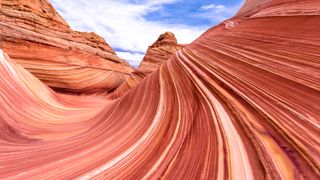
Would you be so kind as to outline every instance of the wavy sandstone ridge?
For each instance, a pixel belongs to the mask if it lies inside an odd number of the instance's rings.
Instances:
[[[259,9],[252,5],[254,1],[249,0],[235,17],[209,30],[193,43],[180,51],[157,70],[148,76],[129,92],[115,100],[109,101],[97,96],[72,96],[60,95],[50,90],[36,78],[7,57],[0,57],[0,151],[0,179],[8,178],[23,179],[72,179],[77,177],[83,179],[236,179],[320,179],[320,71],[320,38],[319,34],[320,16],[315,15],[318,11],[318,1],[305,1],[309,8],[305,9],[297,3],[282,2],[281,7],[285,7],[285,11],[278,15],[278,5],[269,0]],[[263,16],[255,17],[263,12]]]
[[[121,96],[128,92],[131,89],[139,84],[141,80],[142,80],[149,74],[150,74],[156,70],[164,63],[174,55],[178,50],[182,49],[184,45],[178,44],[177,40],[174,34],[170,32],[166,32],[162,34],[161,34],[155,42],[150,46],[149,47],[145,55],[138,68],[131,73],[127,78],[125,82],[120,85],[109,97],[112,98],[116,98]]]
[[[0,47],[13,59],[49,86],[57,90],[62,91],[81,93],[86,93],[103,91],[111,91],[119,86],[126,78],[131,73],[132,69],[125,61],[117,57],[115,53],[109,45],[100,37],[93,33],[84,33],[71,30],[69,26],[55,10],[47,0],[0,0]]]

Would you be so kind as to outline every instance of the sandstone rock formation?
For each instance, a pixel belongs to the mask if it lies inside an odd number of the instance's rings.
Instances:
[[[158,38],[148,49],[145,56],[136,70],[131,73],[129,77],[127,77],[126,81],[109,96],[111,98],[116,98],[121,96],[137,85],[142,80],[149,74],[158,69],[164,63],[172,57],[178,50],[182,49],[184,45],[178,44],[177,40],[175,36],[172,32],[164,32],[166,33],[160,35]]]
[[[148,74],[152,73],[154,71],[159,68],[159,66],[163,64],[165,62],[174,54],[184,46],[179,44],[178,44],[177,40],[174,34],[170,32],[166,32],[166,33],[160,35],[158,39],[150,46],[149,47],[144,58],[141,63],[137,69]]]
[[[100,37],[94,33],[86,33],[73,31],[47,0],[0,0],[0,46],[9,56],[28,70],[45,83],[56,90],[81,93],[88,92],[110,91],[118,87],[126,78],[131,73],[132,69],[125,61],[117,57],[115,53],[109,45]]]
[[[319,179],[320,175],[320,71],[320,21],[318,0],[285,1],[277,0],[248,0],[236,16],[210,29],[194,42],[176,53],[177,54],[148,76],[130,91],[117,99],[110,101],[97,96],[83,96],[61,95],[54,92],[7,56],[0,58],[0,179],[187,179]]]

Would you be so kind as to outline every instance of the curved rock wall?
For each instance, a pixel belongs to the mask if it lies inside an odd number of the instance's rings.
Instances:
[[[35,77],[7,57],[0,57],[0,155],[0,179],[10,178],[21,179],[71,179],[75,178],[90,179],[269,179],[319,179],[320,175],[320,103],[320,38],[318,28],[320,24],[320,16],[300,15],[305,14],[303,8],[299,13],[277,16],[245,17],[239,16],[226,21],[204,33],[200,38],[180,51],[158,69],[144,79],[133,89],[116,100],[109,101],[99,96],[71,96],[57,94],[49,89]],[[286,3],[286,8],[295,13],[296,3]],[[316,10],[318,1],[314,0],[314,8],[307,11]],[[250,12],[250,6],[241,8]]]

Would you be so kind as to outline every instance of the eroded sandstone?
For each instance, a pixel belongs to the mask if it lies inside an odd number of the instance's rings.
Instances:
[[[77,32],[71,29],[68,25],[47,0],[2,0],[0,3],[0,46],[9,56],[28,70],[41,80],[54,89],[65,92],[87,93],[98,92],[111,91],[118,87],[126,78],[131,73],[132,69],[128,63],[118,57],[112,49],[105,41],[104,39],[94,33]]]

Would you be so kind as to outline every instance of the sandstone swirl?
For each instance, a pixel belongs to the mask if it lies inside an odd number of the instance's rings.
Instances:
[[[196,41],[182,49],[159,68],[148,76],[129,92],[114,100],[107,100],[99,96],[77,96],[57,94],[7,56],[0,58],[0,179],[74,179],[216,179],[319,179],[320,175],[320,50],[320,31],[319,0],[303,0],[299,1],[287,0],[248,0],[236,16],[207,31]]]
[[[0,0],[0,47],[13,59],[49,86],[60,91],[78,93],[88,93],[106,91],[111,91],[118,87],[126,78],[131,73],[132,68],[124,61],[116,56],[111,47],[100,37],[93,33],[84,33],[71,30],[69,26],[46,0]]]

